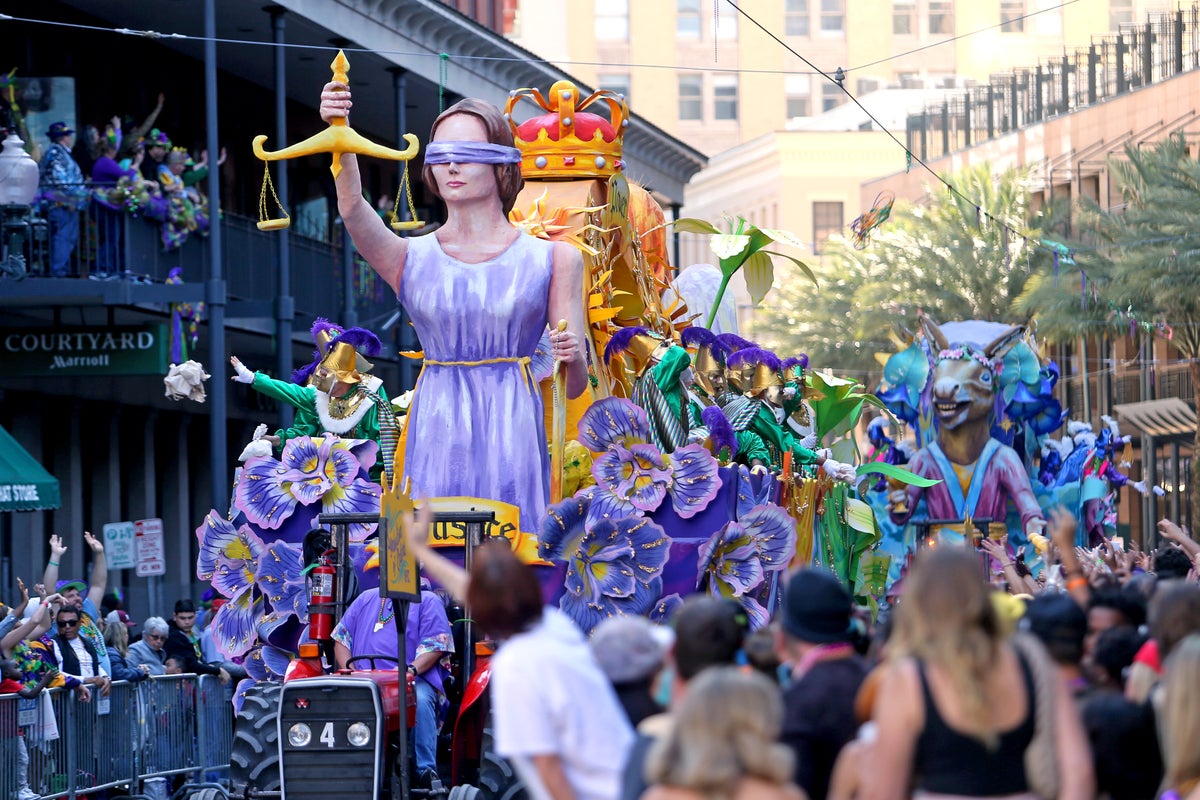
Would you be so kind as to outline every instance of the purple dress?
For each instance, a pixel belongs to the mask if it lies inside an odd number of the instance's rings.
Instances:
[[[408,418],[404,475],[412,480],[412,497],[468,496],[499,500],[519,507],[523,532],[538,531],[549,494],[549,461],[541,395],[528,364],[547,325],[553,243],[522,234],[501,254],[480,264],[467,264],[446,254],[434,234],[410,239],[398,298],[412,319],[426,358]]]

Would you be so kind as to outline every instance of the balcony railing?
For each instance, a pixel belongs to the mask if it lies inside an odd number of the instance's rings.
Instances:
[[[1090,45],[1029,68],[1016,69],[1009,74],[993,75],[986,85],[974,86],[907,118],[907,147],[924,160],[931,160],[1027,126],[1037,124],[1200,67],[1200,11],[1194,7],[1149,15],[1145,23],[1124,25],[1118,32],[1094,37]]]
[[[46,210],[14,206],[0,208],[3,232],[0,236],[0,263],[11,267],[3,274],[9,279],[17,279],[21,268],[31,277],[58,277],[87,280],[122,280],[158,284],[166,282],[174,268],[185,283],[200,284],[208,277],[212,243],[204,228],[174,238],[164,233],[165,222],[112,209],[93,199],[75,212],[79,233],[64,263],[61,253],[55,264],[55,239],[62,217],[57,219]],[[230,300],[270,301],[278,295],[279,233],[258,231],[254,219],[223,213],[221,242],[223,271]],[[346,308],[345,254],[340,240],[331,243],[291,232],[287,237],[291,280],[291,291],[297,316],[341,318]],[[361,261],[354,261],[349,286],[358,310],[369,315],[383,313],[394,301]]]
[[[1140,375],[1135,372],[1110,377],[1111,396],[1110,405],[1119,405],[1154,399],[1178,398],[1188,403],[1193,403],[1193,384],[1188,366],[1172,367],[1155,370],[1152,374],[1153,397],[1143,396]],[[1083,383],[1080,376],[1065,378],[1067,405],[1071,410],[1073,417],[1081,416],[1083,411]],[[1092,375],[1089,379],[1088,390],[1094,416],[1100,413],[1111,413],[1111,408],[1101,408],[1101,382],[1103,377]]]

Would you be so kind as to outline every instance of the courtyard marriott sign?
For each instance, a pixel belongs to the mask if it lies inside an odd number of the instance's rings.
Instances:
[[[139,375],[161,375],[167,372],[168,333],[165,324],[135,327],[112,327],[20,330],[0,328],[0,367],[6,375],[47,377],[62,376]]]

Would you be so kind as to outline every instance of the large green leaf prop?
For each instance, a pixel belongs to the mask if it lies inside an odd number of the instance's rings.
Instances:
[[[710,247],[717,258],[722,277],[714,302],[705,323],[706,327],[711,328],[728,283],[737,271],[744,268],[748,292],[757,306],[773,286],[773,257],[783,258],[793,262],[815,285],[818,281],[808,265],[793,257],[763,249],[775,242],[800,247],[805,244],[791,232],[768,228],[759,228],[739,216],[732,231],[725,234],[706,221],[693,218],[682,218],[673,222],[676,231],[710,236]]]
[[[941,482],[941,479],[932,479],[920,476],[902,467],[884,462],[872,462],[860,465],[855,469],[859,479],[870,474],[879,474],[906,484],[926,488]]]
[[[861,391],[864,387],[856,381],[837,377],[831,373],[807,372],[808,385],[813,391],[809,401],[816,415],[816,433],[820,442],[831,434],[839,437],[857,424],[865,404],[871,404],[890,414],[883,403],[875,395]]]

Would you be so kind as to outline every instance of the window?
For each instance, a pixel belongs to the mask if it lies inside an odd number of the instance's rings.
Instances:
[[[806,75],[790,75],[785,78],[786,110],[786,115],[788,119],[796,117],[806,117],[811,115],[811,86],[810,77]]]
[[[843,228],[843,202],[813,202],[813,232],[814,238],[813,251],[817,254],[821,253],[830,236],[841,233]]]
[[[916,10],[915,2],[896,0],[893,6],[893,35],[913,35],[917,33]]]
[[[952,0],[929,0],[929,34],[934,35],[949,35],[953,33],[954,25],[953,5]]]
[[[844,33],[845,0],[821,0],[821,31],[827,33]]]
[[[702,120],[702,76],[698,74],[686,74],[678,76],[678,115],[680,120]]]
[[[810,35],[810,21],[809,0],[786,0],[785,13],[785,36],[801,36],[806,37]]]
[[[738,88],[736,75],[715,75],[712,80],[714,100],[714,120],[738,120]]]
[[[831,83],[825,82],[822,87],[822,111],[828,111],[840,105],[845,102],[846,96],[842,89]]]
[[[701,31],[702,21],[700,5],[700,0],[677,0],[676,32],[677,38],[697,40],[701,39]]]
[[[1122,25],[1128,25],[1132,24],[1134,16],[1133,9],[1133,0],[1110,0],[1109,7],[1109,31],[1119,31]]]
[[[599,75],[597,80],[598,88],[609,90],[624,96],[628,103],[630,95],[630,77],[629,73],[610,73]]]
[[[606,41],[629,41],[629,0],[595,0],[595,33],[596,39]]]
[[[716,22],[716,38],[719,40],[733,40],[737,38],[739,12],[727,3],[722,3],[719,9]]]
[[[1025,27],[1023,18],[1026,13],[1025,0],[1001,0],[1000,11],[1001,31],[1008,33],[1019,33],[1024,32]]]

